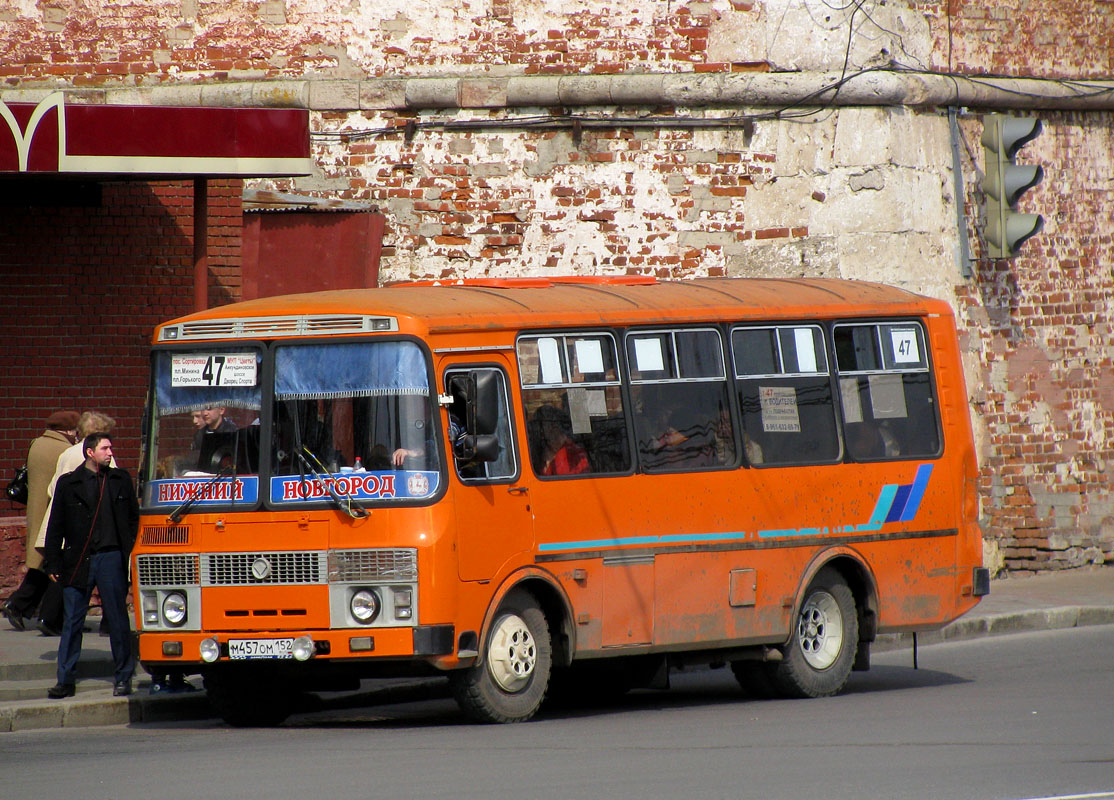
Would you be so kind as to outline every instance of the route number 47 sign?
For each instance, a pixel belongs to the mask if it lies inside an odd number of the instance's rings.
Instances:
[[[176,355],[172,357],[172,386],[179,387],[254,386],[257,379],[257,370],[256,355],[250,354],[241,354]]]

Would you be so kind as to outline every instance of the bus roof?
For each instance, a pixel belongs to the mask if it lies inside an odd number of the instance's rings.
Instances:
[[[370,316],[398,319],[398,329],[418,333],[438,334],[559,327],[607,326],[775,319],[814,319],[869,315],[878,316],[921,314],[953,315],[946,303],[879,283],[833,279],[715,278],[667,281],[641,276],[490,279],[395,284],[386,288],[330,291],[261,298],[205,310],[163,324],[156,332],[156,341],[162,327],[178,325],[213,331],[212,339],[230,338],[217,332],[222,326],[199,323],[234,319],[265,320],[271,318]],[[303,331],[308,335],[354,332],[338,326]],[[251,338],[268,338],[266,326],[260,326]],[[194,341],[210,337],[196,332],[186,337]]]

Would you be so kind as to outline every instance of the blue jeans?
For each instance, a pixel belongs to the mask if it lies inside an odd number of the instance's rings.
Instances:
[[[58,684],[69,685],[75,683],[76,669],[81,652],[84,624],[92,591],[95,586],[99,591],[102,603],[102,610],[108,629],[114,665],[114,679],[117,683],[131,679],[135,669],[135,660],[131,645],[131,629],[126,602],[128,585],[123,553],[119,551],[110,551],[91,555],[88,585],[84,587],[65,586],[63,590],[64,616],[58,653]]]

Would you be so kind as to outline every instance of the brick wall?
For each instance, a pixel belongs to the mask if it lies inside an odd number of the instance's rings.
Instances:
[[[142,408],[147,388],[150,333],[156,323],[193,310],[192,182],[101,184],[101,203],[84,207],[66,206],[69,182],[35,183],[36,205],[20,206],[11,198],[17,184],[6,184],[9,194],[0,217],[0,346],[0,465],[0,482],[4,483],[24,460],[31,440],[43,431],[45,418],[55,409],[102,410],[117,419],[116,458],[133,475],[137,467]],[[240,180],[210,183],[210,302],[216,304],[239,299]],[[22,515],[23,509],[4,502],[0,516]],[[10,574],[3,563],[0,574]]]
[[[978,261],[974,279],[957,287],[957,310],[967,333],[969,374],[976,431],[980,439],[984,530],[998,550],[995,560],[1017,570],[1055,569],[1114,559],[1114,488],[1111,481],[1114,458],[1114,273],[1109,253],[1114,245],[1114,230],[1098,221],[1114,219],[1114,189],[1094,158],[1097,152],[1114,153],[1114,114],[1041,114],[1046,130],[1018,154],[1017,162],[1043,164],[1047,177],[1022,198],[1022,210],[1044,215],[1044,230],[1022,246],[1020,258]],[[982,123],[970,122],[968,139],[977,143]]]
[[[80,3],[35,4],[0,1],[0,79],[10,86],[44,81],[77,88],[190,81],[259,80],[309,75],[325,78],[458,74],[463,71],[488,74],[684,72],[770,64],[775,69],[841,69],[847,53],[851,67],[890,63],[982,73],[1058,77],[1094,77],[1114,75],[1114,10],[1108,0],[1029,0],[1019,12],[1015,0],[943,0],[856,4],[749,0],[517,2],[490,0],[324,4],[311,0],[262,0],[231,5],[217,0],[149,0],[143,3],[91,0]],[[849,24],[858,35],[847,38]]]

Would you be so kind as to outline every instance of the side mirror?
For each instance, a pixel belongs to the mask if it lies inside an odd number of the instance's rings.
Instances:
[[[462,461],[470,461],[493,462],[499,458],[500,447],[497,436],[492,435],[466,435],[457,444],[455,448],[455,456]]]
[[[495,433],[498,425],[498,374],[493,370],[485,370],[471,373],[471,378],[474,383],[474,393],[471,398],[471,405],[475,415],[474,426],[471,431],[478,435],[491,435]]]
[[[453,376],[450,382],[450,390],[454,396],[462,399],[466,407],[460,410],[464,415],[468,433],[478,435],[491,435],[496,432],[499,419],[499,389],[497,372],[490,370],[477,370],[465,374]]]

